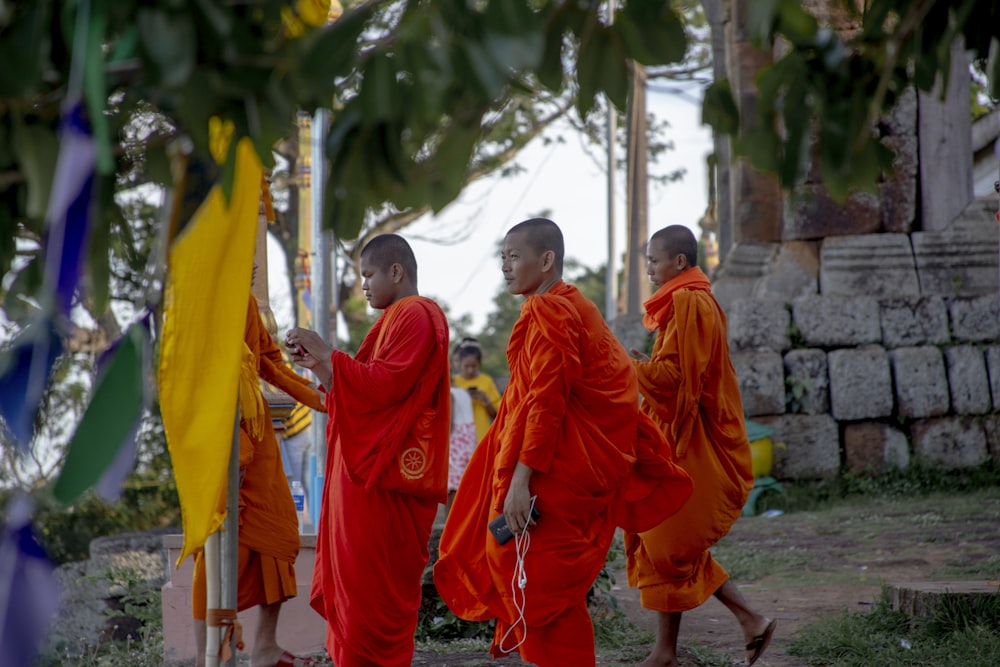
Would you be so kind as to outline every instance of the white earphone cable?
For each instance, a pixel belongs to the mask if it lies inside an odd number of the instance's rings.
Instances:
[[[524,614],[526,605],[526,594],[527,576],[525,568],[525,558],[530,546],[530,538],[529,529],[526,525],[521,534],[514,536],[516,561],[511,580],[512,598],[514,606],[518,613],[518,617],[503,635],[498,645],[499,650],[505,654],[511,653],[519,648],[526,640],[528,629]],[[518,642],[510,648],[505,648],[505,642],[518,625],[523,625],[523,632]],[[532,496],[529,512],[529,518],[533,512],[536,497]]]

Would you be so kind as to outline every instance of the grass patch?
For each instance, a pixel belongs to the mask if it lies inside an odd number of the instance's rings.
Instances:
[[[810,560],[807,553],[793,546],[779,552],[761,551],[749,549],[738,541],[724,538],[711,549],[712,555],[727,571],[732,579],[743,582],[756,581],[775,574],[798,570],[809,564]]]
[[[1000,654],[1000,595],[980,599],[975,608],[963,597],[944,597],[938,609],[929,618],[911,620],[905,613],[891,610],[885,602],[881,602],[871,611],[863,613],[848,613],[802,628],[789,647],[789,653],[801,659],[808,665],[827,665],[831,667],[867,667],[874,664],[883,667],[911,667],[915,665],[961,665],[965,667],[994,667]]]
[[[1000,464],[991,460],[978,467],[950,471],[919,464],[914,464],[903,470],[897,469],[886,472],[876,477],[847,473],[828,480],[810,481],[782,482],[785,493],[769,493],[762,496],[756,507],[758,514],[771,509],[779,509],[789,512],[815,511],[829,509],[849,499],[880,498],[912,498],[938,493],[964,493],[984,489],[994,489],[1000,486]]]
[[[978,558],[971,554],[966,554],[960,559],[951,560],[947,562],[945,572],[952,577],[959,576],[966,578],[981,578],[991,580],[1000,579],[1000,555],[994,554],[984,558],[982,553]]]

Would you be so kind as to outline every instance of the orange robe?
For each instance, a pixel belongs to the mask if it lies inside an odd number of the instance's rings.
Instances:
[[[700,605],[729,578],[725,570],[713,560],[708,549],[728,532],[739,516],[753,483],[750,451],[736,373],[730,360],[725,315],[712,294],[709,279],[695,266],[662,286],[646,304],[645,324],[650,330],[659,329],[650,362],[635,362],[643,401],[642,409],[654,419],[673,444],[675,459],[694,479],[694,493],[685,507],[653,529],[627,538],[629,584],[640,589],[643,607],[664,612],[682,612]]]
[[[421,596],[421,577],[429,558],[428,544],[439,503],[446,500],[450,422],[449,331],[445,315],[431,299],[407,296],[388,307],[367,335],[354,359],[339,350],[332,353],[332,387],[328,388],[328,450],[310,605],[327,620],[326,646],[337,667],[410,667],[414,648],[414,636]]]
[[[299,549],[297,516],[268,410],[260,395],[257,378],[261,378],[313,409],[326,411],[322,401],[306,379],[298,375],[284,364],[281,350],[275,343],[262,322],[255,298],[250,295],[245,330],[244,372],[253,383],[249,390],[240,389],[245,395],[241,397],[241,405],[256,404],[255,415],[247,415],[247,410],[241,408],[239,459],[242,481],[239,491],[239,557],[238,610],[282,601],[296,594],[294,565]],[[195,618],[205,619],[205,594],[203,552],[197,552],[193,587],[193,610]]]
[[[529,485],[541,518],[529,531],[530,544],[524,563],[527,576],[524,624],[517,625],[505,648],[524,637],[520,652],[523,659],[541,666],[595,665],[593,631],[585,597],[604,563],[616,525],[652,527],[683,503],[691,491],[689,478],[669,460],[669,445],[649,419],[639,413],[636,376],[624,349],[614,337],[597,308],[574,287],[560,282],[545,294],[528,296],[511,334],[507,355],[512,375],[491,428],[474,453],[460,485],[442,535],[434,573],[437,590],[454,613],[468,620],[498,619],[492,653],[501,656],[500,640],[519,617],[511,594],[515,564],[515,540],[499,546],[487,529],[488,522],[500,514],[516,463],[520,461],[534,470]]]

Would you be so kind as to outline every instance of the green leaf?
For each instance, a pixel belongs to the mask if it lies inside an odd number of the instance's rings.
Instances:
[[[135,324],[128,330],[97,380],[92,398],[68,446],[65,462],[53,490],[54,496],[65,505],[71,504],[85,491],[98,482],[121,448],[134,434],[144,406],[144,358],[148,344],[148,333],[142,324]]]
[[[740,124],[740,114],[734,99],[728,79],[722,79],[711,84],[704,94],[702,105],[702,122],[711,126],[716,133],[730,135],[734,135],[738,132]]]
[[[755,0],[747,3],[746,32],[755,46],[759,47],[770,42],[777,19],[779,4],[782,0]]]
[[[506,0],[494,0],[487,5],[485,15],[485,22],[487,31],[500,33],[515,36],[520,36],[530,33],[539,31],[541,25],[540,16],[532,10],[530,4],[521,0],[514,1]]]
[[[542,59],[537,72],[538,77],[543,86],[554,92],[561,90],[564,78],[564,70],[562,58],[563,38],[562,28],[556,27],[549,30],[545,36]]]
[[[620,18],[609,30],[623,40],[628,56],[645,65],[658,65],[682,61],[687,48],[687,40],[682,23],[677,13],[671,8],[669,3],[661,0],[642,2],[631,2],[626,4]]]
[[[473,38],[462,37],[459,43],[460,47],[453,60],[453,65],[456,71],[468,83],[474,84],[482,97],[488,100],[496,99],[502,91],[509,74],[500,70],[489,52]]]
[[[51,128],[35,124],[22,124],[17,120],[11,137],[14,150],[28,185],[28,195],[24,212],[31,218],[43,219],[47,210],[59,148],[57,137]]]
[[[196,31],[192,17],[188,12],[171,12],[149,6],[138,9],[136,20],[142,48],[155,71],[162,85],[169,88],[180,87],[186,83],[194,69],[197,53]]]
[[[794,44],[806,46],[813,44],[818,28],[818,24],[815,18],[804,9],[800,0],[780,0],[780,5],[778,11],[780,19],[779,30],[786,38]]]
[[[745,132],[734,141],[735,152],[748,156],[754,166],[758,169],[774,173],[778,171],[779,163],[778,159],[780,147],[780,141],[774,128],[770,126],[756,126]]]
[[[481,127],[477,124],[468,126],[454,124],[446,133],[434,154],[435,175],[429,194],[429,202],[434,212],[439,212],[459,194],[465,182],[467,167],[477,141],[481,134]]]
[[[373,13],[377,3],[368,3],[352,9],[343,15],[333,24],[322,29],[308,32],[300,41],[305,45],[298,72],[307,88],[317,88],[322,91],[333,91],[334,80],[345,75],[351,70],[358,50],[357,42]],[[326,99],[319,106],[328,106],[332,100]]]
[[[361,105],[363,124],[375,125],[391,118],[400,111],[401,94],[397,80],[397,73],[395,65],[392,59],[384,53],[379,53],[371,57],[365,65],[363,73],[363,79],[359,96]]]
[[[596,93],[600,89],[607,34],[603,28],[595,27],[587,39],[581,42],[579,49],[577,63],[577,78],[578,90],[576,104],[579,115],[584,118],[593,107]]]
[[[87,265],[89,280],[90,294],[93,300],[91,307],[93,312],[98,315],[104,313],[108,307],[110,296],[110,282],[111,276],[109,247],[111,239],[111,225],[113,218],[121,225],[128,224],[121,215],[121,209],[114,204],[114,178],[98,176],[96,201],[101,202],[99,208],[103,211],[107,211],[109,215],[102,215],[95,211],[91,223]]]
[[[0,98],[15,98],[37,90],[41,81],[43,68],[48,61],[48,53],[49,37],[47,33],[49,27],[51,2],[18,2],[9,10],[13,13],[10,22],[3,27],[0,45]]]

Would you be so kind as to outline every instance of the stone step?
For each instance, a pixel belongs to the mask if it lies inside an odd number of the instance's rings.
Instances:
[[[913,618],[925,618],[933,615],[945,599],[952,598],[966,601],[974,611],[979,604],[992,600],[1000,593],[1000,581],[977,581],[946,581],[895,583],[885,584],[882,589],[892,610],[904,612]]]

